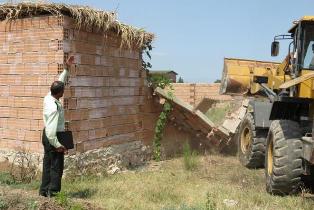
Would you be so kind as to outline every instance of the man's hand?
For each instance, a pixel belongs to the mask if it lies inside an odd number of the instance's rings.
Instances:
[[[74,61],[74,56],[73,55],[69,57],[66,62],[66,69],[69,70],[69,68],[73,65]]]
[[[56,151],[60,153],[67,153],[67,149],[63,146],[59,146],[61,147],[56,148]]]

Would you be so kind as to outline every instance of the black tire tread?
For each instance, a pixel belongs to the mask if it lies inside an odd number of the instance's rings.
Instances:
[[[267,131],[265,130],[257,130],[255,126],[253,115],[250,113],[246,113],[245,117],[244,117],[240,126],[239,134],[238,139],[238,153],[239,159],[242,165],[246,167],[251,169],[260,168],[264,167],[265,153],[266,139],[267,135]],[[246,154],[243,153],[241,149],[241,133],[245,126],[245,124],[249,124],[252,129],[252,138],[251,147]]]
[[[301,178],[303,173],[302,162],[302,144],[301,140],[302,132],[300,128],[298,123],[293,121],[287,120],[274,120],[271,124],[267,141],[267,146],[270,142],[270,135],[273,135],[273,170],[271,174],[268,174],[267,167],[265,168],[266,180],[266,188],[267,192],[276,195],[284,195],[295,194],[299,192],[302,183]],[[267,163],[267,150],[266,155],[265,162]]]

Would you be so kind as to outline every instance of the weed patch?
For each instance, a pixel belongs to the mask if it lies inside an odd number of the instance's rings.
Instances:
[[[13,178],[10,173],[6,172],[0,172],[0,184],[3,185],[11,185],[15,183],[14,179]]]
[[[5,199],[2,197],[0,197],[0,210],[3,210],[9,208],[9,206]]]
[[[55,200],[57,204],[66,209],[71,210],[83,210],[84,208],[81,204],[77,203],[75,203],[69,198],[69,194],[63,191],[60,192],[55,195]]]
[[[186,142],[183,147],[183,151],[184,159],[183,157],[184,162],[184,166],[186,170],[188,170],[192,171],[196,169],[198,169],[197,168],[199,164],[198,155],[196,151],[191,151],[190,145]]]
[[[96,189],[84,188],[82,189],[78,189],[74,191],[72,191],[68,193],[69,197],[78,198],[85,198],[83,199],[91,198],[95,193],[96,195],[97,191]]]
[[[215,107],[210,108],[205,114],[209,119],[217,125],[222,124],[225,119],[225,117],[235,109],[236,109],[236,105],[229,102],[225,102],[223,103],[218,103],[213,106]]]

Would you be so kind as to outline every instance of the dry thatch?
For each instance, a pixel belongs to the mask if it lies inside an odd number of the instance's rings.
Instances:
[[[53,15],[64,15],[72,17],[75,20],[78,27],[85,26],[95,28],[104,32],[113,32],[120,36],[122,40],[121,45],[129,48],[137,47],[135,48],[144,48],[152,42],[154,35],[145,31],[142,29],[138,29],[134,27],[120,23],[116,18],[116,14],[112,12],[108,12],[99,10],[96,10],[86,6],[70,5],[65,4],[47,3],[35,3],[23,2],[16,4],[0,4],[0,20],[12,20],[20,18],[44,15],[52,14]]]

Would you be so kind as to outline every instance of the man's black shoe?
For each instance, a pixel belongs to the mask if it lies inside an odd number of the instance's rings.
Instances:
[[[48,194],[45,192],[41,192],[40,191],[39,196],[48,197]]]

